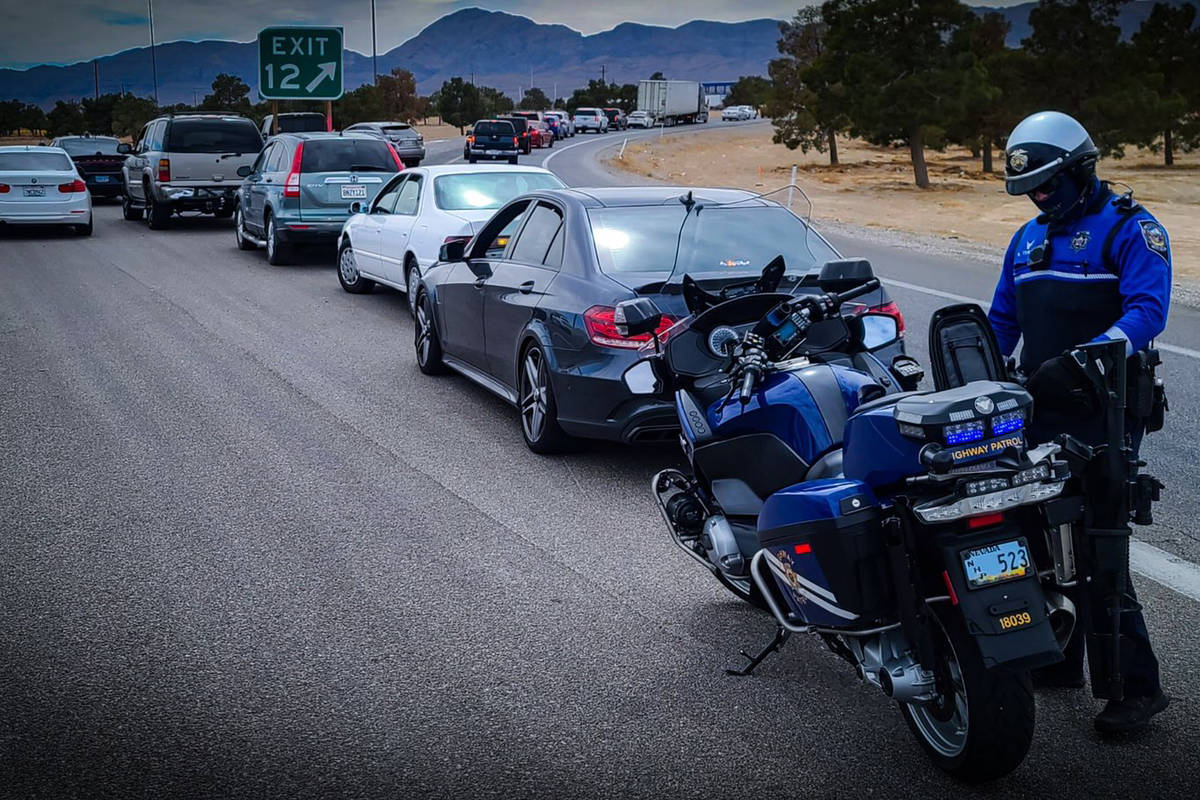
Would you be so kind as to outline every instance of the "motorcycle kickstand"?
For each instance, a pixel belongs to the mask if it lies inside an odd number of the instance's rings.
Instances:
[[[727,675],[736,676],[750,676],[758,665],[762,663],[768,656],[777,651],[788,641],[792,632],[781,626],[777,626],[776,631],[771,641],[761,650],[753,656],[744,649],[740,650],[740,654],[748,660],[748,664],[740,669],[727,668],[725,671]]]

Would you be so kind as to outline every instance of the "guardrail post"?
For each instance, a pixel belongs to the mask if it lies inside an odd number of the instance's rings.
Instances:
[[[628,140],[626,136],[622,143],[618,157],[619,159],[623,159],[623,157]]]

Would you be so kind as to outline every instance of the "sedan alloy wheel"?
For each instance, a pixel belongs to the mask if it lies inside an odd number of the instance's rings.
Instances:
[[[551,389],[545,356],[539,345],[530,345],[525,353],[520,372],[518,397],[523,434],[528,447],[535,452],[542,453],[558,452],[566,444],[566,436],[558,424],[556,406]]]

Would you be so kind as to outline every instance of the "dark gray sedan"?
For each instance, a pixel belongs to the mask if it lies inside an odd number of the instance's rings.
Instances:
[[[367,133],[378,136],[390,142],[406,167],[417,167],[426,156],[423,135],[408,123],[398,122],[362,122],[346,127],[345,132]]]
[[[535,452],[551,452],[563,448],[572,436],[634,442],[674,439],[679,425],[670,397],[631,394],[621,379],[651,336],[622,336],[613,317],[619,301],[650,295],[664,314],[662,330],[688,314],[679,283],[686,272],[711,291],[757,276],[765,265],[782,253],[788,266],[785,279],[793,288],[806,286],[824,262],[840,257],[833,247],[803,221],[776,203],[739,190],[642,187],[548,190],[524,195],[501,207],[471,241],[444,244],[441,260],[425,272],[417,292],[415,348],[419,368],[428,375],[453,369],[519,407],[525,443]],[[899,313],[881,289],[861,300],[885,313]]]

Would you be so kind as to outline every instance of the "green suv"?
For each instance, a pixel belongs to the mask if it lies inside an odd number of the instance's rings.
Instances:
[[[302,133],[284,133],[272,138],[253,164],[240,169],[237,174],[244,178],[238,191],[235,232],[238,247],[244,251],[264,246],[270,264],[286,264],[294,246],[304,244],[333,244],[354,207],[366,207],[392,175],[403,170],[402,161],[387,141],[368,134]]]

